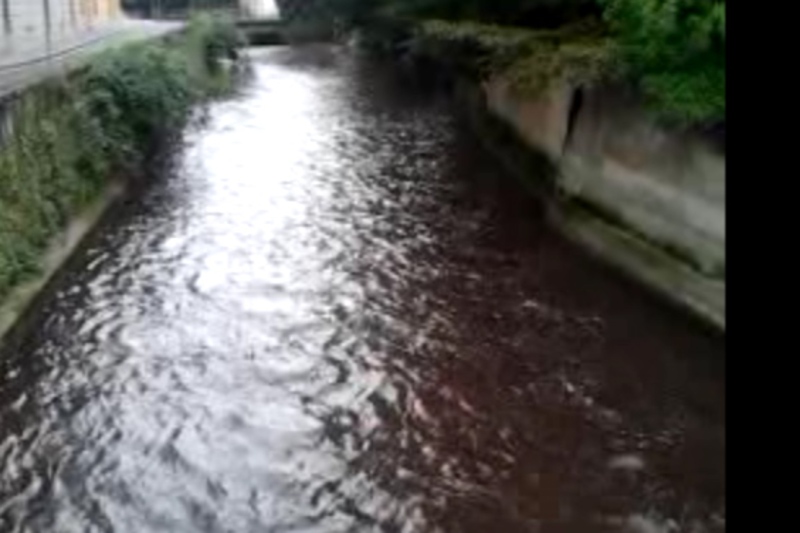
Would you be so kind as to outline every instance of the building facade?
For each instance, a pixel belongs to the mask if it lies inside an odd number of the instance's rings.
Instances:
[[[240,0],[239,5],[243,16],[256,19],[269,18],[273,18],[277,17],[277,9],[273,0]]]
[[[103,24],[119,16],[121,13],[120,0],[0,0],[0,35],[6,40],[13,39],[19,42],[27,37],[34,38],[50,36],[56,39],[79,33]]]

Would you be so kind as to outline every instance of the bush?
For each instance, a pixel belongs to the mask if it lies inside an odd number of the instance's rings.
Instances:
[[[94,198],[102,187],[109,167],[102,150],[97,148],[95,123],[85,116],[82,109],[64,104],[66,96],[62,89],[55,87],[44,87],[22,98],[13,112],[17,130],[0,155],[0,296],[4,295],[9,288],[36,270],[39,252],[46,244],[50,236],[62,226],[73,212]]]
[[[159,132],[180,126],[187,116],[192,104],[198,97],[198,91],[193,83],[187,58],[179,51],[150,45],[139,45],[111,53],[97,61],[89,70],[85,82],[86,92],[84,97],[91,113],[99,119],[111,143],[124,146],[128,151],[141,146]]]
[[[653,109],[665,119],[683,125],[714,126],[724,122],[726,105],[725,4],[723,0],[600,0],[605,8],[604,17],[607,29],[593,22],[591,17],[572,22],[557,29],[542,29],[489,25],[475,22],[437,21],[423,23],[416,39],[446,62],[455,63],[460,70],[474,75],[476,69],[482,75],[503,69],[517,88],[536,90],[546,86],[548,81],[558,77],[581,83],[624,74],[640,87],[653,104]],[[533,1],[519,6],[520,13],[554,3]],[[507,6],[500,0],[493,9],[494,14],[504,12]],[[444,6],[447,1],[421,0],[428,5]],[[449,13],[469,13],[469,2],[461,4],[463,10]],[[564,14],[571,13],[566,1]]]
[[[609,73],[618,74],[620,65],[626,66],[628,77],[648,95],[658,113],[669,120],[687,125],[714,126],[724,122],[726,103],[725,19],[726,9],[724,0],[330,0],[307,11],[331,13],[348,24],[367,26],[375,29],[394,28],[384,20],[398,20],[413,24],[420,19],[441,19],[447,22],[425,24],[421,34],[426,46],[455,53],[455,57],[441,56],[450,63],[457,62],[459,68],[469,70],[469,54],[480,59],[479,70],[514,61],[512,76],[517,85],[534,88],[560,73],[578,80],[590,80]],[[595,17],[602,15],[610,30],[612,39],[591,27],[575,32],[558,28]],[[291,5],[310,5],[302,0],[279,0],[288,10]],[[543,30],[554,31],[562,36],[553,40]],[[431,47],[434,38],[440,42]]]
[[[99,122],[105,141],[102,145],[115,148],[108,153],[116,161],[130,161],[143,154],[161,133],[178,130],[187,119],[194,103],[202,98],[215,95],[229,88],[231,84],[230,74],[219,66],[222,59],[234,57],[242,41],[232,23],[198,15],[192,20],[184,36],[172,46],[149,43],[130,45],[104,54],[91,65],[82,82],[84,89],[80,104]]]
[[[551,82],[568,80],[576,84],[593,82],[617,72],[611,47],[603,29],[596,21],[588,19],[553,30],[535,30],[467,22],[427,21],[419,26],[413,42],[412,52],[435,56],[436,60],[471,78],[484,79],[496,74],[501,74],[510,80],[513,88],[522,93],[534,94],[549,87]]]
[[[632,76],[639,80],[644,91],[653,98],[657,110],[666,117],[683,123],[710,124],[724,121],[726,98],[725,18],[726,12],[724,0],[606,0],[605,17],[616,37],[621,55],[629,66]]]
[[[37,269],[39,256],[49,239],[76,212],[97,196],[114,170],[135,174],[160,134],[179,129],[190,115],[193,104],[230,86],[230,76],[220,65],[220,59],[233,56],[239,41],[228,23],[198,19],[173,43],[150,43],[131,45],[107,52],[94,60],[85,73],[29,90],[19,101],[8,105],[14,130],[0,150],[0,299],[14,286]]]

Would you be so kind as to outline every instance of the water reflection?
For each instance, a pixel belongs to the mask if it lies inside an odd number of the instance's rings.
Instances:
[[[533,204],[488,161],[445,103],[410,90],[390,73],[331,47],[255,51],[254,78],[238,98],[212,105],[207,120],[187,132],[185,145],[159,182],[125,207],[92,242],[0,361],[0,531],[74,532],[316,531],[446,532],[621,531],[653,526],[665,531],[724,531],[724,345],[705,337],[631,287],[591,263],[544,228]]]

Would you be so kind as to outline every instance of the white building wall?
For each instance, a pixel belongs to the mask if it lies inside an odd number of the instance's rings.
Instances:
[[[44,34],[44,25],[45,15],[44,4],[42,0],[10,0],[9,5],[12,28],[12,33],[19,36],[32,35],[40,35]]]
[[[243,12],[248,16],[254,18],[274,18],[277,14],[277,9],[275,6],[274,0],[240,0],[240,6]]]
[[[52,31],[55,36],[62,36],[70,34],[74,29],[74,22],[70,16],[70,10],[71,0],[51,0],[50,3],[51,19]]]
[[[100,25],[119,12],[115,0],[47,0],[49,4],[51,35],[55,38],[68,36],[72,33],[83,30],[88,27]],[[46,32],[45,0],[0,0],[0,36],[8,38],[9,34],[13,35],[16,42],[27,37],[44,36]],[[9,32],[4,23],[4,5],[7,5],[11,28]]]

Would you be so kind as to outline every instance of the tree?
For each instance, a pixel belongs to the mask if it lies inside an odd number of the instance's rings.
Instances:
[[[724,120],[726,95],[726,56],[725,52],[726,12],[724,0],[606,0],[605,16],[620,46],[622,55],[646,92],[655,98],[666,115],[688,122],[712,123]]]

